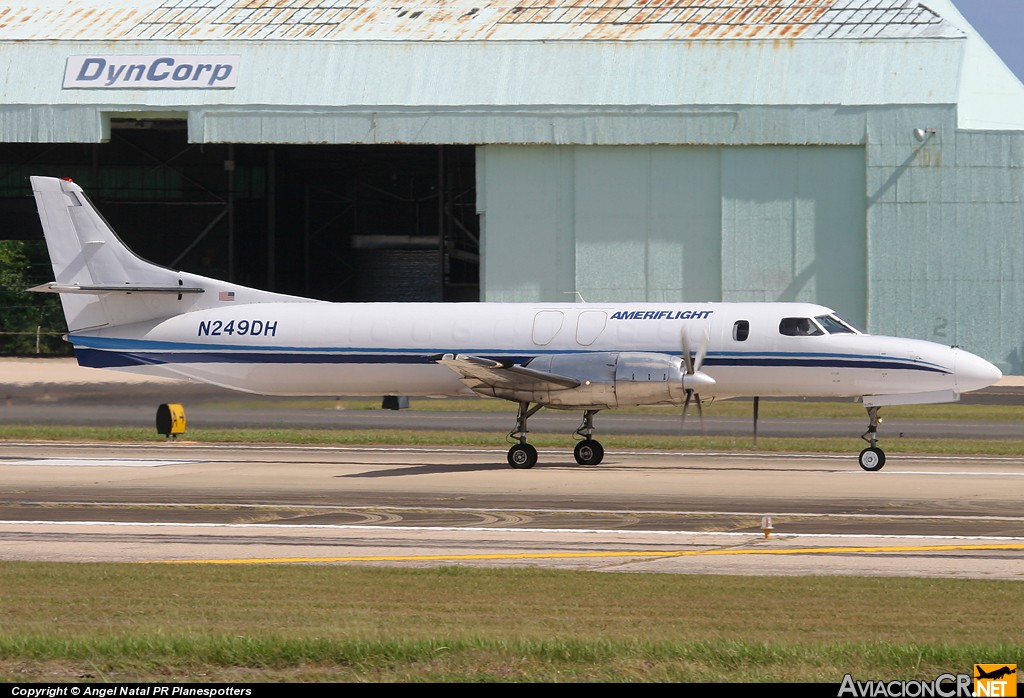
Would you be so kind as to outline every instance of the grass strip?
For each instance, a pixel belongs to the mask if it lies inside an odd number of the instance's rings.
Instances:
[[[1017,581],[835,577],[777,578],[450,567],[418,568],[307,565],[228,568],[190,565],[6,563],[0,567],[0,681],[392,681],[473,682],[485,681],[744,682],[777,681],[838,683],[846,672],[861,680],[930,680],[942,673],[969,673],[974,663],[1017,662],[1024,652],[1014,609],[1024,607],[1024,587]]]
[[[221,429],[190,429],[186,434],[172,440],[179,443],[253,443],[340,446],[360,446],[383,445],[432,447],[470,447],[504,449],[509,445],[501,436],[490,433],[437,430],[376,429],[372,430],[268,429],[225,428]],[[600,438],[607,452],[627,450],[690,451],[704,452],[725,451],[787,453],[857,453],[867,444],[858,438],[837,438],[805,437],[796,438],[760,437],[755,445],[751,436],[678,436],[602,434]],[[150,429],[139,427],[104,427],[8,424],[0,426],[0,440],[12,441],[163,443],[169,440]],[[884,433],[881,444],[889,454],[927,454],[1017,456],[1024,452],[1024,441],[947,438],[885,438]],[[538,448],[569,450],[573,444],[568,435],[531,432],[530,442]]]
[[[885,419],[925,419],[963,421],[1014,421],[1024,418],[1024,405],[1008,404],[1002,405],[946,403],[942,404],[894,406],[882,408]],[[831,400],[762,398],[759,404],[759,417],[764,418],[866,419],[865,409],[860,402]],[[288,410],[286,409],[381,411],[381,400],[366,400],[315,398],[249,398],[234,400],[216,400],[199,402],[203,408],[224,410],[247,409]],[[508,401],[497,399],[444,399],[410,398],[410,409],[415,412],[515,413],[515,404]],[[752,404],[750,399],[717,400],[704,406],[704,416],[752,418]],[[639,406],[616,408],[613,412],[621,414],[679,416],[681,407],[676,406]],[[691,414],[696,413],[696,407],[691,407]]]
[[[875,643],[796,645],[722,641],[679,643],[653,643],[595,640],[521,641],[497,639],[456,640],[452,639],[376,641],[314,638],[303,640],[269,637],[174,637],[152,639],[138,637],[98,638],[69,641],[46,637],[12,641],[0,637],[0,681],[73,681],[162,682],[314,681],[349,682],[716,682],[764,682],[839,683],[848,672],[857,680],[933,680],[942,673],[970,673],[979,658],[1015,657],[1019,646],[978,643],[966,645],[934,645]]]

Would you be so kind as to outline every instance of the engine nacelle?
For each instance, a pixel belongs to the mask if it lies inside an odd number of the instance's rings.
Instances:
[[[686,396],[683,381],[685,370],[681,357],[658,353],[630,352],[602,352],[582,354],[547,355],[535,358],[527,364],[531,369],[579,380],[582,384],[575,388],[526,391],[518,390],[496,390],[497,396],[540,403],[556,408],[587,408],[600,409],[634,405],[681,404]]]
[[[685,367],[681,357],[657,353],[619,353],[616,366],[615,389],[618,406],[662,404],[681,404],[685,396],[684,381]]]

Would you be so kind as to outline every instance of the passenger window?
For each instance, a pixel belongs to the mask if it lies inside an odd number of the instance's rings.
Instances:
[[[808,318],[784,318],[780,323],[779,330],[782,335],[791,336],[813,336],[825,334],[820,328]]]
[[[734,323],[733,334],[733,339],[736,341],[745,341],[749,335],[749,321],[743,320],[739,320]]]

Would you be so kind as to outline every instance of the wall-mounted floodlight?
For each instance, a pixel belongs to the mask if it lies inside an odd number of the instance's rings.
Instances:
[[[937,132],[937,128],[924,128],[918,127],[913,130],[913,136],[917,141],[922,142],[932,135],[933,135]]]

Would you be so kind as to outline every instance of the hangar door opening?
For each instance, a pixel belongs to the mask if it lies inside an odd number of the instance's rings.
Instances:
[[[301,294],[331,300],[384,301],[474,301],[479,299],[479,226],[476,207],[474,148],[447,146],[263,146],[268,161],[268,201],[277,202],[278,214],[267,217],[278,224],[280,232],[270,230],[268,245],[275,251],[268,258],[281,268],[270,271],[280,286]]]
[[[7,218],[6,238],[42,240],[28,179],[30,175],[69,177],[79,183],[125,242],[142,256],[159,264],[266,289],[334,301],[412,301],[479,300],[479,225],[476,210],[475,163],[472,146],[408,146],[189,144],[184,120],[112,120],[110,142],[98,144],[0,144],[0,206]]]

